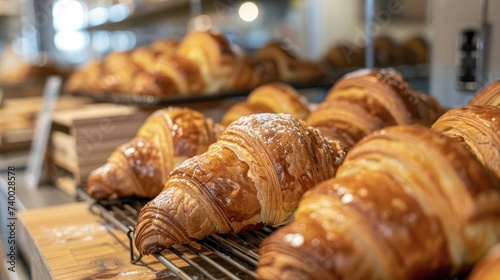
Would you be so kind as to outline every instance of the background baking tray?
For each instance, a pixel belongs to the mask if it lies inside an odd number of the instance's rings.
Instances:
[[[196,103],[221,100],[229,98],[247,96],[253,89],[242,90],[208,94],[204,93],[187,95],[159,96],[143,94],[119,93],[101,92],[103,93],[81,91],[68,93],[72,95],[89,97],[94,99],[95,101],[143,107],[162,106],[175,105],[191,103]],[[318,88],[327,90],[339,79],[344,75],[360,68],[344,68],[330,71],[326,77],[304,82],[285,82],[296,89],[307,89]],[[400,72],[407,82],[411,84],[412,80],[426,79],[429,74],[429,66],[426,64],[419,65],[405,65],[394,67],[394,69]]]
[[[229,98],[246,96],[254,89],[247,89],[243,90],[206,94],[208,93],[185,95],[159,96],[143,94],[121,93],[105,93],[85,92],[83,91],[67,93],[76,96],[84,96],[92,98],[96,101],[102,102],[138,106],[142,107],[159,106],[173,105],[221,100]],[[326,89],[332,86],[335,81],[343,75],[343,73],[337,73],[328,77],[305,82],[287,83],[296,89],[317,88],[324,88]]]

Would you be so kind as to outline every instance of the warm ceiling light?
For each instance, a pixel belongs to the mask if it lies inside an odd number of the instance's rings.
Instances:
[[[242,20],[249,22],[254,21],[258,16],[259,12],[258,8],[255,3],[251,2],[246,2],[242,4],[239,9],[239,15]]]

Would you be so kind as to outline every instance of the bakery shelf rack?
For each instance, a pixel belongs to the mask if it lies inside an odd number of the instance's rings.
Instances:
[[[218,101],[231,98],[240,97],[245,97],[250,93],[252,89],[239,90],[217,93],[214,94],[204,93],[189,95],[157,96],[145,94],[120,93],[104,92],[100,93],[94,92],[75,92],[67,93],[76,96],[80,96],[92,98],[96,101],[116,104],[127,105],[142,107],[147,107],[170,106],[182,104],[190,104],[213,101]],[[317,89],[328,90],[339,79],[344,75],[359,68],[346,68],[344,69],[338,69],[330,71],[326,77],[302,82],[286,82],[297,90],[310,89]],[[429,72],[429,66],[426,64],[419,64],[417,65],[404,65],[393,67],[396,70],[410,83],[428,78]]]

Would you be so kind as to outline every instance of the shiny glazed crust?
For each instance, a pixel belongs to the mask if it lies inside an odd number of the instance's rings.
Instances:
[[[187,34],[181,42],[177,51],[177,55],[191,60],[197,64],[203,80],[206,86],[205,93],[213,93],[222,89],[227,78],[238,68],[237,66],[239,57],[233,49],[228,41],[221,33],[196,31]]]
[[[135,138],[115,150],[108,159],[107,163],[94,171],[89,175],[87,183],[87,191],[95,199],[100,199],[115,196],[121,197],[136,196],[152,198],[159,194],[165,183],[169,173],[177,166],[185,160],[206,151],[211,143],[215,142],[214,126],[212,120],[204,117],[201,113],[185,108],[170,108],[157,111],[150,116],[139,130]]]
[[[500,237],[500,184],[497,178],[476,159],[469,151],[456,141],[441,134],[419,126],[396,126],[378,131],[364,139],[352,148],[337,173],[337,177],[323,182],[306,193],[300,203],[293,222],[277,231],[263,243],[257,272],[259,279],[435,279],[468,270]]]
[[[383,127],[383,123],[379,119],[367,112],[361,107],[354,103],[341,100],[330,100],[322,103],[313,111],[307,119],[307,124],[314,127],[332,127],[343,132],[356,142],[358,141],[367,135]]]
[[[490,250],[486,256],[482,258],[480,262],[476,265],[467,280],[496,280],[500,279],[500,244],[497,244]]]
[[[442,110],[437,102],[429,96],[413,92],[398,72],[388,69],[362,69],[350,73],[346,75],[334,85],[327,95],[326,101],[335,100],[342,100],[354,103],[361,107],[371,115],[379,119],[387,126],[398,124],[421,124],[427,126],[432,125],[436,119],[442,112]]]
[[[321,181],[334,176],[337,168],[346,154],[346,148],[338,141],[326,140],[316,129],[308,127],[302,122],[284,114],[257,114],[241,118],[229,125],[207,152],[186,161],[172,172],[162,192],[141,210],[135,232],[135,245],[142,254],[150,254],[178,244],[184,244],[207,236],[216,232],[220,233],[237,232],[260,227],[264,225],[278,225],[287,222],[296,208],[298,202],[303,193]]]
[[[483,164],[492,170],[500,179],[500,107],[483,105],[476,105],[453,109],[444,114],[431,128],[459,141],[467,146]]]
[[[500,106],[500,80],[496,80],[496,81],[491,82],[486,85],[479,90],[478,91],[474,97],[470,102],[469,105],[487,105]]]
[[[309,114],[309,108],[306,100],[300,96],[298,92],[290,86],[283,83],[275,82],[258,87],[251,92],[245,102],[239,103],[230,108],[223,117],[222,124],[227,125],[240,117],[258,113],[283,113],[288,114],[297,119],[305,119]]]
[[[287,82],[294,82],[307,81],[323,77],[326,75],[326,69],[317,63],[301,60],[296,57],[286,45],[278,42],[271,42],[262,47],[256,52],[255,57],[259,63],[266,65],[267,69],[274,69],[270,72],[276,72],[279,80]]]

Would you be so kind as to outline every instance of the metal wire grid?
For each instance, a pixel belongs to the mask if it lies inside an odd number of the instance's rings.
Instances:
[[[213,280],[220,279],[257,279],[256,271],[258,259],[258,249],[262,241],[277,229],[270,227],[265,227],[260,229],[241,233],[236,235],[230,234],[214,234],[200,241],[186,245],[170,248],[160,253],[152,253],[153,256],[180,279],[209,279]],[[82,190],[78,190],[80,197],[92,202],[91,211],[99,215],[112,224],[128,236],[131,262],[136,263],[141,260],[142,256],[136,252],[133,240],[134,229],[140,209],[144,206],[144,202],[135,201],[121,202],[104,206],[96,202]],[[467,274],[459,276],[445,278],[442,280],[467,280]],[[174,264],[180,260],[187,266],[181,266]],[[177,260],[173,259],[174,254]]]
[[[258,259],[258,249],[263,239],[273,232],[276,228],[264,227],[264,228],[235,235],[231,234],[214,234],[198,242],[170,248],[160,253],[152,253],[153,256],[180,279],[257,279],[256,271]],[[104,205],[97,203],[82,190],[78,190],[80,197],[92,202],[90,209],[93,213],[98,214],[128,236],[131,262],[136,263],[140,261],[142,257],[135,249],[133,241],[134,229],[139,212],[144,204],[143,202],[133,201],[124,202],[122,201]],[[180,263],[186,265],[178,265]]]

